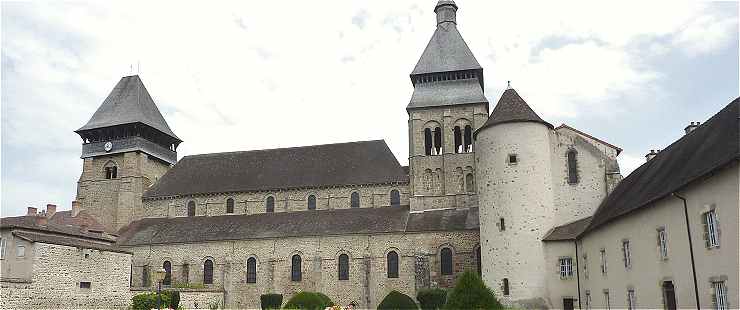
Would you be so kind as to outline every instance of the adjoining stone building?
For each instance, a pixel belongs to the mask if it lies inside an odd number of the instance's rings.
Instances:
[[[78,183],[77,210],[58,218],[84,230],[115,238],[115,250],[104,252],[121,267],[106,269],[116,290],[125,278],[131,294],[154,288],[153,272],[165,268],[164,288],[185,291],[184,304],[204,308],[212,301],[239,308],[258,308],[260,293],[281,293],[287,298],[302,290],[321,291],[339,303],[373,309],[392,289],[414,296],[421,287],[453,287],[456,277],[466,270],[476,270],[504,303],[529,308],[638,308],[713,306],[721,310],[738,305],[738,174],[738,99],[708,121],[687,134],[622,180],[616,158],[622,149],[565,124],[556,127],[540,117],[512,87],[505,90],[489,115],[489,102],[485,95],[483,70],[457,29],[457,5],[451,0],[440,0],[435,7],[437,28],[409,77],[414,89],[408,104],[409,166],[402,166],[383,140],[365,141],[277,149],[192,155],[177,160],[176,150],[182,140],[173,133],[138,76],[123,77],[86,125],[76,131],[82,139],[83,170]],[[7,235],[3,218],[3,240],[49,244],[24,232]],[[21,286],[2,280],[12,298],[27,296]],[[80,234],[85,242],[113,243],[107,236],[99,240]],[[62,305],[66,299],[50,295],[55,304]],[[9,264],[2,260],[3,274]]]
[[[25,308],[124,308],[130,304],[129,275],[131,266],[132,252],[114,246],[115,238],[103,232],[103,227],[78,206],[73,206],[73,210],[56,212],[56,205],[48,205],[44,212],[38,213],[36,208],[30,207],[26,216],[0,218],[0,309]]]

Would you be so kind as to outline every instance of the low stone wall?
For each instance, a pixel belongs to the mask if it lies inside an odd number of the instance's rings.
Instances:
[[[217,290],[213,289],[180,289],[180,305],[187,309],[206,309],[213,308],[214,305],[218,305],[219,310],[224,307],[224,292],[221,288]]]

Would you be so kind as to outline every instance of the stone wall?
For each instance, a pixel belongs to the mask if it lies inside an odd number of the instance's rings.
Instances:
[[[174,217],[187,215],[187,204],[191,201],[196,202],[196,216],[214,216],[226,214],[226,199],[234,199],[234,214],[254,214],[266,212],[266,202],[269,196],[274,198],[274,212],[307,211],[307,201],[309,195],[314,195],[316,199],[316,209],[318,210],[350,208],[350,197],[352,192],[358,192],[360,196],[360,208],[390,206],[390,190],[399,190],[401,197],[401,205],[409,205],[408,184],[378,184],[371,185],[320,188],[302,189],[293,189],[269,191],[194,195],[162,199],[145,199],[143,208],[142,217]]]
[[[133,283],[137,285],[143,284],[142,275],[144,266],[149,266],[150,270],[161,268],[166,260],[171,262],[173,283],[185,282],[184,264],[188,264],[187,281],[196,287],[203,283],[203,264],[207,258],[214,262],[214,284],[204,286],[208,288],[225,289],[224,302],[229,307],[252,308],[259,307],[259,295],[267,293],[282,293],[286,301],[294,294],[301,291],[319,291],[325,293],[338,304],[346,305],[353,302],[362,308],[374,308],[392,290],[397,290],[414,297],[417,289],[417,257],[423,257],[427,262],[429,284],[436,283],[443,287],[451,287],[459,273],[466,269],[475,270],[477,263],[475,253],[478,243],[478,231],[468,231],[395,234],[357,235],[222,241],[191,244],[169,244],[133,247],[134,256]],[[452,248],[455,274],[443,277],[440,273],[439,251],[444,247]],[[399,278],[387,278],[386,256],[391,250],[399,254]],[[350,258],[350,271],[349,280],[338,280],[338,256],[346,253]],[[300,255],[302,263],[302,281],[291,281],[291,259],[292,255]],[[257,283],[246,283],[246,260],[253,256],[257,262]]]
[[[33,263],[33,274],[31,278],[23,281],[17,280],[8,281],[4,280],[0,283],[3,287],[0,291],[0,308],[4,309],[15,308],[126,308],[130,303],[129,279],[131,262],[131,254],[86,249],[84,251],[75,247],[56,245],[37,242],[33,244],[34,252],[32,259]],[[80,288],[80,281],[91,282],[90,289]]]

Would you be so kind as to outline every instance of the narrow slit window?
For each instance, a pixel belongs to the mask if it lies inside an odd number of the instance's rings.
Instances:
[[[624,240],[622,243],[622,248],[624,267],[627,269],[631,268],[631,253],[630,244],[629,240]]]
[[[266,198],[265,208],[267,213],[271,213],[274,212],[275,199],[271,196],[270,196]]]
[[[464,152],[472,152],[473,150],[472,137],[472,129],[470,125],[466,125],[464,129]]]
[[[424,128],[424,141],[425,155],[432,155],[432,151],[433,147],[432,142],[432,135],[431,130],[430,128],[426,128],[425,130]]]
[[[499,230],[501,231],[505,231],[506,229],[505,223],[505,219],[502,217],[500,217],[499,222]]]
[[[658,240],[659,254],[661,259],[667,259],[668,257],[667,244],[667,234],[665,228],[660,228],[658,231]]]
[[[506,296],[510,295],[510,291],[509,282],[508,278],[504,278],[503,281],[503,295]]]
[[[570,184],[574,184],[578,183],[579,179],[577,167],[577,154],[575,150],[571,150],[567,152],[568,175],[568,183]]]
[[[254,257],[250,257],[247,261],[246,266],[246,283],[256,283],[256,279],[257,275],[256,270],[256,260]]]
[[[459,126],[455,126],[453,131],[454,133],[454,148],[455,153],[463,153],[464,149],[462,139],[462,132]]]

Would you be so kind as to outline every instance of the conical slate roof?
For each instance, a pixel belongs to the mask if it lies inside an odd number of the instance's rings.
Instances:
[[[454,24],[452,23],[443,23],[438,25],[433,35],[421,56],[411,75],[415,75],[429,73],[467,70],[482,69]]]
[[[133,75],[124,77],[120,80],[105,100],[85,125],[75,132],[79,132],[93,129],[133,123],[142,123],[154,128],[175,139],[181,141],[172,131],[163,117],[138,75]]]
[[[513,88],[510,88],[505,90],[486,123],[477,130],[476,134],[485,128],[504,123],[519,122],[535,122],[543,124],[553,129],[553,126],[539,117],[524,100],[519,95]]]

